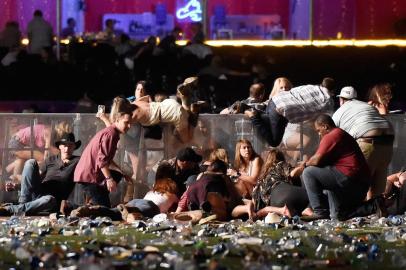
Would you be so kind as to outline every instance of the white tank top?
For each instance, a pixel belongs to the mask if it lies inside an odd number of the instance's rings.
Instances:
[[[165,194],[153,191],[149,191],[144,197],[145,200],[147,200],[151,201],[159,207],[161,213],[167,213],[170,208],[173,204],[178,202],[178,199],[176,195],[172,194]]]

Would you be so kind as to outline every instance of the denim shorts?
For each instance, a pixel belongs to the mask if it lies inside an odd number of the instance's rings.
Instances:
[[[20,142],[19,137],[15,136],[12,136],[8,143],[8,147],[12,149],[21,149],[25,147],[25,145],[24,144]]]

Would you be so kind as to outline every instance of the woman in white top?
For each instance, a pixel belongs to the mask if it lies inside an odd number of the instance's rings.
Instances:
[[[262,160],[258,154],[254,151],[252,145],[250,141],[245,139],[237,141],[235,152],[234,169],[229,169],[228,174],[231,178],[235,179],[236,184],[235,185],[240,194],[244,198],[251,198],[252,191],[257,182],[257,179],[260,173],[262,165]]]
[[[144,196],[144,200],[148,200],[152,202],[159,207],[160,213],[167,213],[172,207],[178,203],[178,198],[176,194],[178,192],[176,183],[172,179],[168,178],[163,178],[161,179],[157,179],[151,191],[150,191]]]

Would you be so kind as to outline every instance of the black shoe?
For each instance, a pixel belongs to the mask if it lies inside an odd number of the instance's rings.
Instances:
[[[194,88],[197,84],[198,78],[196,77],[188,77],[190,78],[186,78],[182,84],[178,86],[178,92],[184,96],[185,96],[189,97]]]
[[[379,196],[375,198],[376,208],[376,214],[379,218],[382,217],[387,217],[388,215],[388,213],[386,204],[386,200],[383,196]]]
[[[318,214],[314,213],[313,215],[309,216],[302,216],[301,219],[303,221],[308,221],[306,222],[322,219],[330,219],[330,217],[326,214]]]
[[[386,194],[380,195],[383,197],[385,204],[386,208],[388,208],[393,205],[396,201],[399,195],[399,189],[397,188],[392,188],[392,192],[390,194]]]
[[[0,206],[0,216],[11,216],[12,214],[12,213],[9,209],[8,207],[4,206]]]

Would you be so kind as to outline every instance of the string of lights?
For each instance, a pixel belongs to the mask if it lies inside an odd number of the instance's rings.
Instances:
[[[326,9],[325,5],[325,1],[314,1],[314,3],[318,3],[320,9],[318,18],[318,22],[317,20],[313,21],[317,24],[318,29],[317,34],[318,37],[323,37],[324,35],[324,30],[323,26],[325,22],[325,13]],[[314,13],[313,16],[314,18]]]
[[[369,5],[369,36],[373,37],[377,36],[375,34],[375,0],[370,0],[368,1]]]

